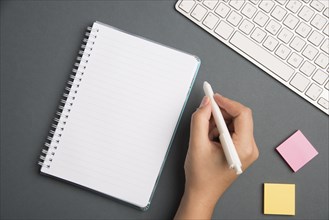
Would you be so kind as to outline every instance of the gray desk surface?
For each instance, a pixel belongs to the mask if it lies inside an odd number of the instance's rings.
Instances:
[[[216,207],[213,218],[218,219],[328,219],[328,117],[255,66],[227,47],[175,11],[175,0],[149,1],[61,1],[1,1],[1,192],[1,219],[121,219],[169,219],[174,216],[183,192],[184,180],[183,165],[188,144],[190,116],[198,105],[203,95],[202,84],[205,79],[213,83],[214,88],[230,98],[238,100],[253,109],[255,129],[255,136],[260,152],[259,160],[243,174],[222,197]],[[54,179],[39,175],[36,163],[65,84],[79,48],[85,28],[97,20],[130,32],[199,56],[203,62],[181,121],[150,208],[147,212],[142,212],[91,192]],[[263,215],[263,182],[296,183],[296,216],[271,216]],[[299,128],[315,147],[319,153],[312,161],[296,173],[292,172],[274,148]]]

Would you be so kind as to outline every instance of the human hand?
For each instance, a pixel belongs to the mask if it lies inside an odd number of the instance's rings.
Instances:
[[[233,183],[237,176],[234,170],[229,168],[222,147],[218,140],[219,134],[214,121],[211,115],[211,107],[209,97],[204,97],[200,106],[192,116],[189,147],[185,162],[185,175],[186,177],[185,190],[176,218],[211,218],[213,209],[217,201],[229,186]],[[242,170],[244,170],[252,164],[258,157],[259,153],[253,135],[253,122],[251,110],[239,103],[219,95],[215,94],[214,99],[219,106],[226,122],[242,164]]]

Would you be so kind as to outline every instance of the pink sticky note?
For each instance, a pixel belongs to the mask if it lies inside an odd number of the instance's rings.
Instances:
[[[295,172],[297,171],[307,163],[319,153],[316,150],[312,145],[306,138],[299,129],[297,132],[296,132],[280,145],[279,145],[276,149],[285,160],[288,164],[293,170]]]

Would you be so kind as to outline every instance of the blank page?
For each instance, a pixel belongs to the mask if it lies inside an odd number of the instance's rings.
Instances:
[[[45,160],[50,166],[42,166],[41,172],[58,177],[141,207],[148,206],[159,175],[163,165],[178,122],[197,72],[200,62],[196,57],[129,34],[99,22],[95,22],[70,92]]]

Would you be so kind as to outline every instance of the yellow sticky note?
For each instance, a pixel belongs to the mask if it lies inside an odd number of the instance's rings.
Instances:
[[[264,214],[285,215],[295,215],[295,184],[288,184],[268,183],[264,183]]]

